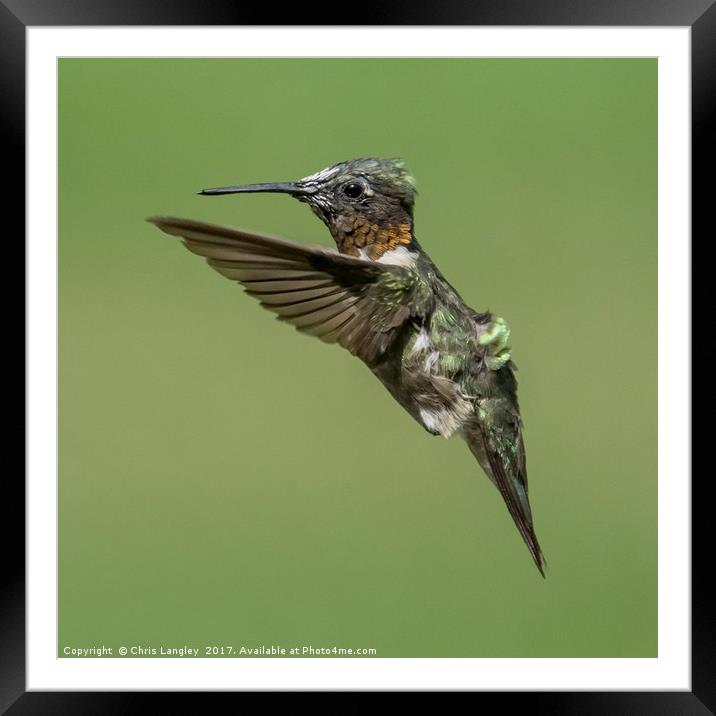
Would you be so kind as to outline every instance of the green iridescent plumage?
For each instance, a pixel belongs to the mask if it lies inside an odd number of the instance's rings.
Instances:
[[[287,193],[308,204],[328,227],[340,251],[300,245],[281,239],[223,226],[166,217],[151,219],[164,232],[181,237],[191,251],[205,257],[210,265],[225,276],[240,283],[268,309],[303,332],[340,345],[362,359],[408,413],[429,433],[446,437],[460,434],[500,493],[540,572],[544,575],[544,559],[535,534],[528,496],[524,447],[515,376],[507,342],[511,331],[503,319],[470,309],[418,244],[413,229],[415,182],[401,161],[372,158],[342,162],[296,182],[228,187],[201,191],[204,195],[266,191]]]

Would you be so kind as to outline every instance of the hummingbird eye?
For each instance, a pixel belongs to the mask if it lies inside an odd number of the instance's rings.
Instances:
[[[357,199],[361,197],[364,193],[364,189],[362,185],[356,182],[350,182],[345,185],[342,189],[344,195],[351,199]]]

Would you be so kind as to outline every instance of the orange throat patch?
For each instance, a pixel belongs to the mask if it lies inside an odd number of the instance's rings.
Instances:
[[[349,230],[337,231],[334,235],[339,251],[352,256],[360,256],[362,252],[368,259],[377,260],[386,252],[394,249],[401,245],[409,245],[412,241],[412,223],[406,223],[384,226],[372,223],[360,217],[355,217]]]

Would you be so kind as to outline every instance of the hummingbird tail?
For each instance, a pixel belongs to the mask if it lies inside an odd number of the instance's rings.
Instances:
[[[499,491],[542,577],[546,577],[545,571],[546,563],[534,529],[531,510],[527,493],[527,481],[521,435],[517,434],[518,443],[517,456],[511,459],[507,457],[515,452],[502,449],[499,438],[478,426],[465,431],[466,440],[471,451]]]

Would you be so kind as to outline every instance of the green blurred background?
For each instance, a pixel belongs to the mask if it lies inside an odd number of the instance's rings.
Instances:
[[[59,648],[66,646],[302,645],[376,648],[380,657],[648,657],[657,655],[657,60],[313,59],[62,59],[59,63]],[[499,496],[461,441],[432,438],[405,414],[363,364],[339,348],[296,333],[144,219],[153,214],[169,214],[254,228],[309,243],[332,243],[326,230],[306,207],[284,196],[198,197],[201,187],[298,178],[342,159],[369,156],[404,156],[418,181],[416,236],[472,307],[496,311],[510,322],[525,425],[531,501],[550,572],[542,581]]]

